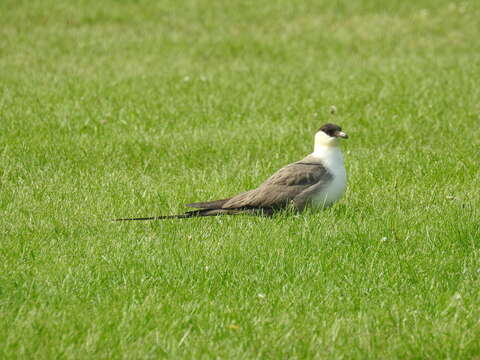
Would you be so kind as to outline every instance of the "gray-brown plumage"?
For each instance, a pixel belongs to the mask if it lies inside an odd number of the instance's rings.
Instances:
[[[310,156],[302,160],[286,166],[282,168],[275,173],[261,185],[257,188],[237,195],[231,198],[209,202],[203,202],[188,204],[186,206],[205,209],[238,210],[262,210],[267,213],[284,208],[291,202],[300,212],[304,208],[309,199],[311,194],[320,190],[332,177],[323,165]]]
[[[115,219],[119,220],[147,220],[196,217],[203,216],[246,214],[269,216],[275,212],[291,205],[298,211],[302,211],[305,207],[313,202],[317,205],[323,201],[324,206],[336,200],[328,198],[334,191],[338,192],[337,188],[332,188],[339,165],[332,162],[332,158],[336,162],[339,155],[340,166],[344,173],[343,160],[337,146],[339,137],[347,138],[346,134],[342,132],[340,127],[332,124],[327,124],[321,127],[316,136],[316,146],[314,152],[300,161],[287,165],[276,172],[256,189],[244,192],[230,198],[212,201],[187,204],[187,206],[199,209],[177,215],[173,215],[139,218]]]

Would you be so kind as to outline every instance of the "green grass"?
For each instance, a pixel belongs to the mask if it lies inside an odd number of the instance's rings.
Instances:
[[[206,1],[102,1],[2,0],[0,10],[0,358],[71,359],[100,358],[188,358],[455,359],[480,358],[480,180],[479,176],[480,122],[480,5],[477,1],[453,2],[438,0],[397,1]],[[271,219],[241,216],[157,222],[111,223],[111,217],[155,215],[184,212],[183,203],[221,198],[256,186],[275,170],[312,152],[314,131],[325,121],[339,122],[351,137],[343,145],[349,181],[345,197],[330,209],[293,216],[283,213]],[[333,119],[328,112],[332,104],[339,110]]]

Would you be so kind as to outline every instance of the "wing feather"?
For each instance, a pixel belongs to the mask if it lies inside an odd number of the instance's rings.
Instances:
[[[186,206],[195,208],[206,209],[217,209],[222,208],[222,207],[230,198],[226,199],[224,199],[211,201],[203,202],[198,202],[187,204],[186,205]]]
[[[321,163],[300,162],[302,161],[285,166],[280,169],[256,189],[242,193],[231,198],[222,205],[222,209],[255,208],[261,208],[278,209],[286,207],[289,203],[306,190],[311,187],[319,188],[321,184],[329,181],[332,177],[331,175]],[[297,205],[302,208],[308,199],[303,199]]]

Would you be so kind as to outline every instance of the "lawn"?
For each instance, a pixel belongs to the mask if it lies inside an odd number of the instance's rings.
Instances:
[[[480,359],[480,25],[480,2],[431,0],[403,1],[331,1],[107,0],[101,1],[1,0],[0,15],[0,359],[145,359],[149,358],[296,359]],[[240,216],[145,222],[115,223],[110,218],[182,213],[185,203],[223,198],[254,187],[279,168],[312,152],[314,132],[325,122],[339,123],[351,137],[342,144],[348,175],[348,188],[342,200],[323,212],[281,213],[271,218]]]

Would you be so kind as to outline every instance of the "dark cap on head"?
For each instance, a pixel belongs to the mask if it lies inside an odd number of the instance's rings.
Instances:
[[[342,128],[339,126],[334,124],[328,123],[327,123],[320,127],[321,128],[317,131],[322,131],[328,135],[332,137],[335,137],[348,138],[348,136],[346,133],[342,132]]]

